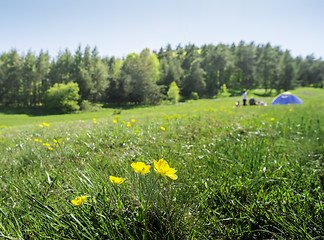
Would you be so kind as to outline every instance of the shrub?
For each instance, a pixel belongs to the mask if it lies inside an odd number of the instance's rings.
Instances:
[[[190,97],[190,99],[194,100],[198,100],[199,98],[199,96],[197,92],[191,92]]]
[[[180,96],[179,92],[180,92],[179,88],[176,83],[176,82],[173,81],[170,85],[169,89],[167,93],[168,97],[174,104],[178,103]]]
[[[80,109],[79,104],[78,106],[78,101],[80,97],[78,91],[79,93],[79,87],[77,83],[75,83],[71,82],[67,84],[61,83],[63,84],[54,84],[54,86],[47,90],[46,94],[45,103],[46,109],[50,110],[51,111],[59,112],[63,113],[75,111]]]

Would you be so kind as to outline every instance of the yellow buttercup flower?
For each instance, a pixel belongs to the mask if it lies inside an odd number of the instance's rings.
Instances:
[[[118,122],[116,120],[112,120],[114,121],[112,122],[116,124]]]
[[[165,131],[165,128],[162,126],[159,128],[163,131]]]
[[[126,179],[127,178],[123,178],[111,176],[109,178],[112,183],[117,184],[122,184]]]
[[[34,139],[35,142],[39,142],[39,139]]]
[[[71,200],[71,203],[75,206],[79,206],[85,202],[86,202],[87,198],[87,196],[80,196],[82,197],[78,197],[73,200]]]
[[[175,180],[179,177],[178,176],[174,174],[178,171],[170,167],[169,165],[163,158],[158,161],[154,160],[154,169],[157,173],[161,174],[166,180],[166,177],[168,177],[174,180]]]
[[[274,118],[269,119],[272,121],[273,121],[276,119]]]
[[[151,166],[149,165],[147,165],[143,162],[135,162],[137,163],[132,163],[131,166],[134,170],[137,173],[141,173],[142,175],[148,173],[150,170]]]
[[[50,124],[43,122],[42,124],[47,127],[50,127]]]
[[[53,148],[52,147],[48,147],[48,150],[53,150]]]
[[[135,123],[136,122],[135,119],[131,119],[131,122]]]
[[[129,122],[127,122],[127,127],[131,127],[131,123]]]

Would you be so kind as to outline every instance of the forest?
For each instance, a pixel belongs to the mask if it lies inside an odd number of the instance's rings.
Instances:
[[[198,47],[193,44],[189,44],[183,47],[179,45],[173,49],[170,44],[158,51],[142,50],[140,54],[132,53],[123,58],[107,57],[100,56],[96,47],[86,46],[83,50],[80,45],[74,53],[67,49],[60,51],[56,57],[51,57],[47,51],[40,51],[38,55],[30,50],[24,55],[13,49],[0,55],[0,105],[6,106],[32,108],[32,107],[49,106],[48,94],[58,94],[65,86],[66,92],[73,91],[76,95],[73,100],[80,106],[84,101],[91,103],[120,104],[157,104],[168,98],[168,91],[171,85],[178,88],[183,99],[188,99],[194,96],[201,98],[217,97],[224,90],[240,92],[245,89],[263,88],[267,94],[275,91],[288,90],[298,86],[323,88],[324,78],[324,61],[311,55],[304,57],[293,57],[288,50],[283,50],[279,47],[265,44],[246,43],[242,41],[238,44],[225,45],[221,44],[215,45],[209,44]]]

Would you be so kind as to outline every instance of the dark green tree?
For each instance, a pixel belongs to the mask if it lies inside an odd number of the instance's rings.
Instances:
[[[23,88],[23,95],[21,99],[22,103],[25,107],[30,106],[32,102],[32,85],[36,78],[36,59],[35,55],[30,52],[32,51],[29,51],[24,59],[22,70]]]
[[[48,89],[52,86],[49,78],[50,66],[51,66],[49,53],[41,51],[38,56],[36,60],[36,75],[34,79],[32,84],[33,86],[33,91],[31,103],[33,106],[38,105],[44,102],[45,94],[47,90]]]
[[[71,53],[68,49],[64,49],[66,50],[63,52],[59,52],[57,59],[52,62],[50,69],[49,77],[51,82],[51,85],[54,85],[56,83],[67,83],[73,80],[73,75],[72,77],[73,69],[73,57]]]
[[[108,70],[109,72],[108,66],[103,63],[96,48],[94,48],[91,54],[91,66],[90,70],[91,80],[92,81],[91,85],[90,94],[90,98],[92,102],[99,102],[104,100],[105,96],[104,97],[107,87],[108,89],[109,84],[108,79]]]
[[[276,88],[278,92],[282,89],[286,91],[293,88],[296,78],[296,73],[295,64],[288,50],[286,50],[283,55],[282,55],[278,64],[278,81],[277,86]]]
[[[254,78],[258,86],[265,89],[266,93],[269,88],[271,92],[271,90],[274,85],[273,83],[277,80],[277,65],[279,57],[276,51],[272,48],[269,42],[266,46],[260,49],[260,55],[256,62],[254,69]]]
[[[304,86],[306,86],[323,87],[324,71],[323,65],[324,63],[323,61],[319,59],[315,59],[314,55],[309,55],[304,59],[298,56],[295,60],[297,68],[297,77],[299,85]]]
[[[180,86],[183,78],[184,78],[184,72],[181,66],[181,63],[177,56],[176,52],[172,50],[170,45],[168,45],[165,51],[161,49],[158,55],[159,60],[160,64],[160,69],[161,77],[159,82],[157,83],[160,85],[164,85],[165,89],[164,93],[166,93],[171,83],[174,82],[178,85]]]
[[[21,75],[22,71],[22,60],[19,56],[17,50],[13,49],[8,53],[4,59],[4,63],[3,63],[5,67],[3,74],[4,74],[3,85],[3,100],[4,104],[9,105],[19,106],[21,102],[21,93],[23,88],[22,83],[22,79]]]
[[[156,104],[161,99],[160,93],[160,89],[157,83],[160,77],[159,67],[159,63],[158,59],[156,55],[150,53],[149,49],[144,49],[139,55],[135,53],[129,54],[125,60],[122,70],[122,80],[121,82],[124,90],[127,94],[128,102],[151,104]]]
[[[201,61],[200,59],[196,59],[196,60],[192,62],[187,75],[185,78],[182,89],[182,95],[188,97],[189,97],[192,92],[197,92],[200,97],[204,95],[205,93],[205,89],[206,85],[205,80],[205,73],[203,69],[202,69],[200,65]]]
[[[106,91],[106,98],[108,102],[116,103],[120,101],[125,102],[127,94],[125,89],[124,88],[123,83],[121,77],[121,71],[123,64],[123,62],[120,58],[116,59],[113,57],[105,64],[108,64],[109,74],[108,73],[109,79],[109,86]]]
[[[235,49],[235,75],[238,79],[235,79],[237,85],[238,86],[234,88],[243,89],[249,89],[254,87],[253,70],[254,66],[255,54],[255,48],[254,43],[250,43],[249,45],[246,45],[242,40],[237,47]]]
[[[216,46],[210,45],[206,45],[202,47],[202,67],[206,73],[206,92],[208,96],[212,96],[217,95],[221,88],[223,84],[229,85],[230,83],[229,78],[234,67],[233,60],[233,56],[228,46],[221,44]]]

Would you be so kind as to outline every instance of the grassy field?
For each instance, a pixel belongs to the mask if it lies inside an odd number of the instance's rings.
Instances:
[[[193,101],[179,104],[127,109],[105,109],[101,111],[62,115],[37,116],[33,115],[0,113],[0,239],[320,239],[324,237],[324,206],[323,202],[324,184],[323,156],[324,152],[324,90],[319,89],[302,88],[292,91],[304,101],[303,105],[270,106],[272,98],[260,98],[257,91],[255,97],[269,104],[265,107],[253,106],[232,108],[240,97]],[[132,168],[136,162],[146,163],[145,168]],[[159,159],[164,159],[169,165],[157,165]],[[118,177],[115,181],[111,176]]]

